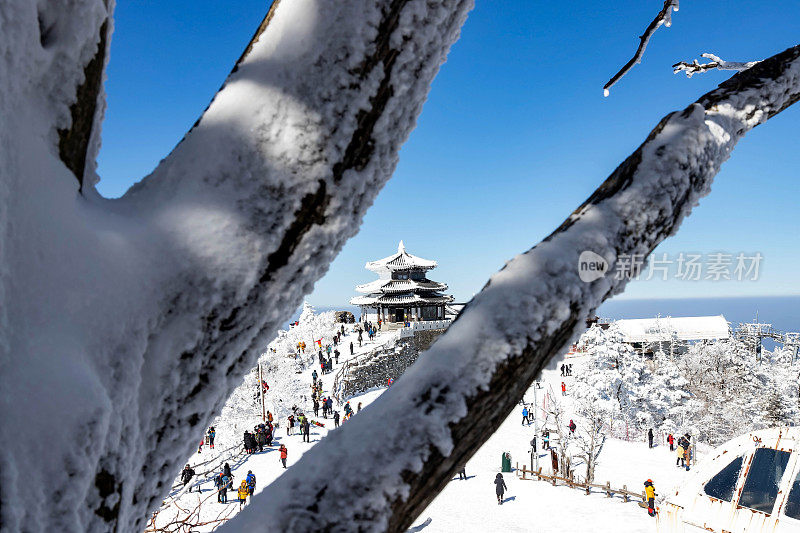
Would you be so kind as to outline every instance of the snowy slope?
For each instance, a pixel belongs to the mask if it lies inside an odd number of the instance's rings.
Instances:
[[[334,312],[315,314],[313,308],[306,305],[297,325],[281,332],[259,359],[265,370],[264,378],[270,387],[265,396],[265,402],[278,424],[272,447],[261,453],[247,455],[240,452],[243,432],[261,422],[261,406],[253,397],[258,385],[255,371],[251,371],[227,401],[221,413],[212,423],[217,431],[216,447],[213,451],[204,446],[202,453],[194,453],[187,459],[199,476],[191,484],[193,493],[183,489],[177,478],[173,483],[173,489],[150,525],[170,531],[186,531],[191,524],[191,531],[198,533],[212,530],[239,512],[239,506],[230,490],[228,495],[229,503],[225,505],[217,503],[212,477],[226,461],[231,465],[236,487],[251,469],[257,477],[256,494],[284,472],[276,449],[283,443],[289,450],[287,463],[290,467],[308,450],[333,430],[333,420],[313,416],[309,389],[312,379],[312,372],[316,369],[323,384],[323,395],[330,394],[336,372],[348,360],[365,354],[396,339],[397,332],[379,332],[374,341],[369,341],[365,334],[363,345],[359,347],[353,323],[344,325],[346,334],[338,348],[340,352],[339,365],[334,364],[334,372],[322,376],[316,363],[316,349],[310,348],[315,339],[322,339],[323,348],[330,343],[333,335],[343,325],[334,323]],[[311,443],[304,443],[296,428],[292,436],[287,435],[285,421],[293,405],[300,407],[312,418],[324,424],[323,428],[311,426]],[[355,411],[360,401],[365,407],[385,390],[380,388],[349,399],[352,407]],[[306,355],[297,359],[286,357],[286,353],[293,352],[298,341],[304,341],[308,347]],[[349,343],[354,343],[354,355],[350,356]],[[342,414],[342,406],[334,403],[334,408]],[[198,474],[202,471],[209,474],[204,476]]]

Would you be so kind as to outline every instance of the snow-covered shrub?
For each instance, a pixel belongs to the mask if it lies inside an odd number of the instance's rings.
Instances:
[[[649,427],[676,434],[688,432],[712,444],[718,444],[746,431],[784,424],[796,424],[800,419],[800,367],[792,363],[793,353],[788,349],[763,350],[760,359],[743,343],[735,338],[713,342],[701,342],[690,345],[685,353],[669,354],[659,350],[651,360],[639,355],[624,340],[621,332],[613,323],[607,330],[594,326],[581,337],[580,343],[588,355],[587,360],[576,375],[572,395],[581,403],[590,405],[592,413],[603,412],[608,430],[613,434],[647,431]]]

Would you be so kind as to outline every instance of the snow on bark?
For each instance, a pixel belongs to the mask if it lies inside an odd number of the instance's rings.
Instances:
[[[101,531],[143,529],[148,510],[158,506],[182,460],[193,450],[206,426],[279,327],[295,309],[351,235],[396,165],[398,150],[414,126],[433,79],[473,3],[469,0],[275,1],[250,45],[200,121],[153,173],[118,200],[102,200],[93,189],[94,177],[83,181],[60,149],[60,132],[82,122],[86,169],[92,171],[103,104],[102,86],[81,97],[88,66],[100,53],[104,26],[110,32],[110,9],[102,0],[11,1],[0,3],[0,143],[1,257],[0,426],[0,517],[4,530]],[[74,113],[75,103],[90,103],[93,93],[97,98],[94,114]]]
[[[660,241],[676,232],[682,220],[710,189],[711,181],[739,139],[751,129],[800,99],[800,46],[789,49],[737,75],[686,108],[665,117],[645,141],[558,229],[534,248],[508,262],[472,300],[446,333],[381,397],[315,447],[226,526],[228,531],[246,530],[267,523],[281,531],[404,531],[452,477],[457,466],[468,459],[514,408],[535,376],[583,330],[585,319],[608,297],[624,290],[625,280],[608,275],[587,284],[578,277],[578,256],[588,249],[607,259],[612,273],[621,255],[648,254]]]
[[[732,62],[726,61],[711,53],[702,53],[701,57],[711,60],[701,65],[696,58],[690,63],[682,61],[673,65],[673,73],[676,74],[681,71],[685,72],[686,76],[690,79],[694,74],[704,72],[715,69],[722,70],[744,71],[758,63],[758,61],[744,62]]]

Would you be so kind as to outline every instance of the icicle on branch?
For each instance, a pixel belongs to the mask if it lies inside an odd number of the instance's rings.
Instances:
[[[661,25],[671,27],[671,17],[673,11],[677,12],[679,9],[679,0],[665,0],[662,10],[657,15],[640,37],[640,43],[634,55],[604,86],[604,96],[609,96],[610,92],[610,88],[614,85],[637,64],[640,63],[650,38]]]
[[[399,379],[367,409],[308,451],[292,468],[255,498],[253,503],[224,527],[230,532],[256,528],[268,521],[277,530],[314,531],[405,531],[451,479],[459,465],[468,460],[496,430],[522,398],[532,381],[584,328],[585,320],[604,300],[625,290],[626,277],[612,274],[625,259],[637,254],[644,258],[665,238],[676,233],[684,218],[710,190],[712,180],[743,134],[800,100],[800,44],[739,73],[683,110],[664,117],[645,140],[578,209],[541,243],[507,263],[470,302],[443,336]],[[608,274],[588,283],[579,276],[579,259],[586,250],[606,260]]]
[[[690,78],[697,73],[702,73],[712,69],[722,70],[743,71],[749,69],[761,61],[753,61],[744,63],[740,62],[728,62],[711,53],[704,53],[700,56],[710,60],[708,63],[700,64],[696,58],[690,63],[682,61],[673,65],[673,73],[677,74],[682,71],[686,73],[687,77]]]

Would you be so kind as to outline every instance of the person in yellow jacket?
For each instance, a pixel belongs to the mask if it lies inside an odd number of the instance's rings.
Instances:
[[[240,485],[238,489],[238,496],[240,505],[240,509],[245,505],[247,497],[249,492],[246,480],[243,480]]]
[[[656,495],[652,479],[649,479],[644,483],[648,506],[648,514],[652,517],[654,517],[656,513],[655,512],[654,500]]]
[[[676,466],[683,466],[685,465],[684,461],[685,461],[684,449],[682,445],[680,444],[679,443],[676,452],[677,455]]]

